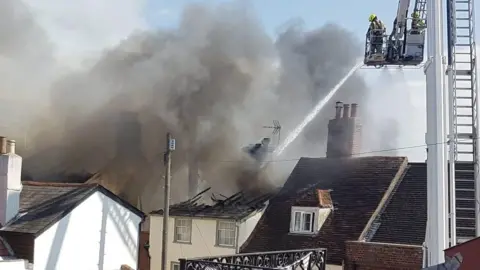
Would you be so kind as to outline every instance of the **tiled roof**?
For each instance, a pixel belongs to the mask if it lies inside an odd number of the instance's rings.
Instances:
[[[358,239],[370,218],[376,209],[394,178],[403,172],[407,164],[407,159],[403,157],[362,157],[358,158],[339,159],[317,158],[301,158],[279,194],[271,200],[264,214],[244,246],[241,252],[261,252],[265,251],[314,248],[328,248],[328,263],[341,264],[345,251],[345,241]],[[310,199],[312,205],[318,205],[318,189],[325,190],[331,190],[330,194],[334,205],[334,211],[328,216],[319,233],[313,236],[289,234],[291,207],[299,203],[306,205]],[[312,193],[301,200],[301,196],[306,193]]]
[[[252,195],[241,192],[235,194],[229,197],[218,199],[213,194],[212,199],[215,203],[211,205],[204,204],[199,202],[209,189],[207,189],[191,199],[181,203],[170,206],[170,216],[204,217],[223,218],[228,219],[240,220],[248,216],[257,211],[264,209],[267,204],[267,201],[276,193],[274,192],[268,194],[256,195]],[[163,215],[163,209],[153,211],[151,214]]]
[[[23,188],[20,197],[20,205],[19,214],[5,225],[1,230],[3,232],[11,232],[28,233],[36,235],[41,233],[66,215],[90,195],[97,191],[101,192],[125,206],[138,215],[144,215],[140,211],[123,201],[101,186],[97,184],[83,184],[63,183],[41,182],[23,182]]]
[[[372,224],[371,233],[373,236],[370,241],[377,242],[400,244],[422,245],[425,239],[427,216],[427,172],[426,163],[410,163],[406,173],[385,209],[376,222]]]
[[[325,208],[332,208],[333,206],[333,202],[330,193],[330,192],[331,191],[318,189],[317,192],[318,196],[319,206]]]

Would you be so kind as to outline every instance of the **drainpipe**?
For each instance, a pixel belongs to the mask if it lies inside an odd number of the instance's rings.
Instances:
[[[422,245],[422,256],[423,254],[422,259],[423,259],[422,262],[422,269],[428,267],[428,262],[427,264],[428,259],[427,257],[428,255],[426,243],[424,242]]]

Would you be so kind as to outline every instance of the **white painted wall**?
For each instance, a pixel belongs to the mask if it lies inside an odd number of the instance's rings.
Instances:
[[[34,254],[34,270],[62,270],[66,269],[73,270],[97,269],[108,270],[118,270],[123,263],[135,268],[137,267],[138,249],[139,225],[141,218],[121,205],[99,192],[95,192],[65,217],[35,239]]]
[[[191,244],[182,244],[174,242],[174,217],[169,218],[168,252],[167,256],[168,260],[167,270],[170,270],[171,262],[178,262],[178,259],[183,258],[189,258],[216,255],[226,255],[235,254],[236,250],[235,248],[219,247],[216,246],[216,234],[217,220],[211,219],[192,219],[192,227]],[[160,270],[162,266],[161,255],[162,246],[163,216],[150,216],[150,240],[151,270]]]
[[[1,154],[0,157],[0,224],[5,224],[17,215],[19,209],[20,197],[20,193],[22,188],[21,179],[22,161],[22,157],[13,153],[9,153],[5,154]]]
[[[239,241],[238,246],[241,247],[245,242],[253,231],[253,230],[262,216],[264,212],[264,210],[261,211],[256,213],[245,221],[240,224],[239,229]]]
[[[175,218],[171,217],[169,220],[168,260],[168,270],[170,270],[171,262],[177,262],[181,258],[190,258],[219,255],[230,255],[236,253],[237,247],[228,248],[216,246],[216,241],[217,219],[204,219],[198,218],[192,220],[192,229],[191,244],[182,244],[174,242],[174,222]],[[163,217],[158,215],[152,215],[150,218],[150,244],[151,266],[151,270],[160,270],[162,265],[161,258],[163,222]],[[243,244],[255,227],[261,217],[263,212],[259,212],[245,221],[239,224],[238,235],[239,247]]]
[[[28,269],[28,262],[24,260],[18,259],[10,259],[8,260],[0,260],[0,269],[3,270],[24,270]]]
[[[326,266],[326,270],[343,270],[343,266],[342,266],[327,264]]]

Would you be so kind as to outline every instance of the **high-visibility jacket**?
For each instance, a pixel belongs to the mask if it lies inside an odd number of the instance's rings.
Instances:
[[[419,30],[425,27],[425,23],[419,18],[414,18],[413,17],[412,22],[411,28],[417,30]]]
[[[376,32],[382,32],[380,31],[375,31],[378,30],[385,30],[385,26],[381,20],[378,19],[370,23],[370,27],[369,29],[370,31],[373,30]]]

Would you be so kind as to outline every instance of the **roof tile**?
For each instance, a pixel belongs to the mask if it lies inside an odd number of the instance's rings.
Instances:
[[[425,239],[427,216],[427,172],[426,163],[410,163],[406,173],[385,209],[378,219],[372,227],[373,235],[371,242],[377,242],[401,244],[422,245]]]
[[[265,251],[314,248],[322,247],[327,248],[329,253],[328,262],[334,264],[341,264],[345,251],[345,240],[357,240],[397,173],[406,166],[407,159],[403,157],[362,157],[360,158],[337,159],[329,158],[301,158],[282,189],[278,195],[272,199],[264,214],[241,252],[261,252]],[[330,191],[335,209],[328,217],[318,234],[313,236],[293,235],[289,233],[291,209],[305,192],[313,194],[304,198],[310,198],[318,207],[318,189]]]
[[[69,183],[47,182],[33,182],[25,181],[20,195],[20,205],[19,214],[5,225],[0,231],[7,232],[14,232],[38,234],[70,212],[74,208],[95,191],[100,191],[112,199],[121,204],[136,214],[143,217],[143,213],[100,185],[95,183]]]
[[[330,195],[330,191],[328,190],[323,190],[319,189],[317,190],[319,205],[323,208],[331,208],[333,207],[333,203],[332,199]]]
[[[97,184],[84,184],[62,183],[34,182],[23,182],[23,188],[20,197],[20,206],[19,213],[16,218],[7,223],[0,231],[7,231],[27,233],[31,233],[36,234],[62,217],[70,211],[87,196],[91,194],[98,186]]]

